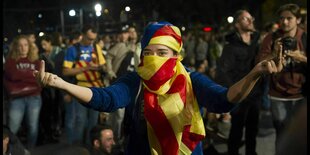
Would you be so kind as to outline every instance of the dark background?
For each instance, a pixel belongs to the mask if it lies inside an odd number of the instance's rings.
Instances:
[[[83,24],[87,23],[98,24],[102,32],[99,33],[105,33],[104,30],[113,29],[120,19],[120,13],[127,5],[131,7],[131,11],[127,13],[128,17],[128,21],[142,27],[150,21],[157,20],[166,20],[178,26],[184,26],[190,28],[198,24],[205,26],[210,26],[216,29],[221,25],[227,24],[226,18],[234,13],[237,9],[248,9],[255,18],[255,23],[257,28],[261,28],[263,24],[268,21],[274,20],[274,13],[279,6],[286,3],[294,3],[306,9],[307,4],[307,0],[3,0],[3,35],[10,39],[19,33],[23,33],[30,30],[33,30],[37,32],[44,31],[57,31],[65,34],[69,31],[80,28],[80,19],[78,10],[83,9]],[[108,9],[110,13],[106,14],[102,13],[102,16],[96,17],[93,7],[96,2],[101,2],[103,9]],[[68,13],[70,9],[76,9],[78,17],[70,17]],[[61,11],[63,11],[65,27],[63,33],[61,26]],[[155,10],[158,14],[158,18],[153,18],[153,13]],[[42,18],[38,18],[38,13],[42,14]],[[20,28],[20,32],[16,31]],[[89,17],[91,13],[93,16]]]

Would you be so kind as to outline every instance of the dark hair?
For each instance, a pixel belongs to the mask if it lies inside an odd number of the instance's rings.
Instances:
[[[42,35],[44,36],[40,37],[40,41],[44,40],[50,42],[54,41],[53,40],[51,36],[49,35]]]
[[[233,19],[233,24],[234,24],[238,21],[240,16],[241,16],[242,13],[247,12],[249,11],[242,9],[241,10],[237,10],[234,14],[233,17],[234,21]]]
[[[280,15],[283,11],[290,11],[296,18],[300,18],[301,16],[300,7],[298,5],[294,4],[284,4],[286,5],[282,5],[277,11],[276,13],[279,17]]]
[[[83,34],[86,34],[88,30],[90,30],[94,33],[97,33],[97,28],[92,25],[88,24],[87,24],[83,26],[82,31]]]
[[[63,38],[62,34],[59,32],[53,32],[53,34],[52,32],[50,36],[52,40],[52,45],[61,46],[62,42],[62,41],[58,39],[61,37]]]
[[[90,130],[90,133],[91,145],[93,145],[93,141],[95,140],[99,140],[101,137],[101,131],[109,129],[112,130],[112,127],[106,124],[102,124],[104,125],[97,125]]]
[[[69,40],[71,41],[75,39],[77,39],[83,34],[79,31],[72,31],[69,36]]]

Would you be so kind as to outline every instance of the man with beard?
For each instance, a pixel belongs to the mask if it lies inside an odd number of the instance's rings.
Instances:
[[[240,80],[252,70],[255,65],[255,57],[258,51],[259,47],[258,41],[259,39],[259,34],[255,30],[253,22],[255,20],[247,10],[237,10],[234,16],[234,25],[235,31],[227,35],[225,39],[227,43],[225,45],[221,56],[218,62],[218,66],[215,80],[224,86],[229,87],[235,83]],[[245,154],[250,155],[256,155],[256,138],[258,130],[259,110],[259,106],[262,101],[262,93],[261,84],[259,80],[249,95],[239,105],[239,106],[230,112],[231,116],[231,126],[228,141],[228,155],[239,155],[239,148],[242,144],[243,127],[245,130]]]
[[[92,147],[90,151],[91,153],[91,155],[109,155],[112,153],[112,149],[115,144],[113,132],[111,127],[107,125],[97,125],[91,129],[90,134],[91,143]]]

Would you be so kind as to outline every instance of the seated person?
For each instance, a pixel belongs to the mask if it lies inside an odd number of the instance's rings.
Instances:
[[[107,125],[98,125],[94,127],[93,127],[90,132],[90,136],[91,140],[92,148],[90,149],[91,155],[109,155],[112,153],[112,149],[115,144],[113,132],[111,127]]]
[[[3,125],[3,155],[30,155],[30,153],[23,145],[17,137],[17,136],[13,134],[7,126]]]

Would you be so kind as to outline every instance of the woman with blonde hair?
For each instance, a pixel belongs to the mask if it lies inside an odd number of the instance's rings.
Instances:
[[[25,119],[27,126],[27,147],[30,148],[35,146],[37,138],[38,132],[38,124],[39,116],[41,108],[41,95],[40,97],[41,88],[36,82],[36,80],[33,76],[33,71],[39,69],[39,59],[38,54],[26,35],[20,35],[13,39],[5,64],[4,83],[5,84],[7,93],[10,99],[8,118],[9,126],[13,133],[17,134],[24,116],[27,118]]]

